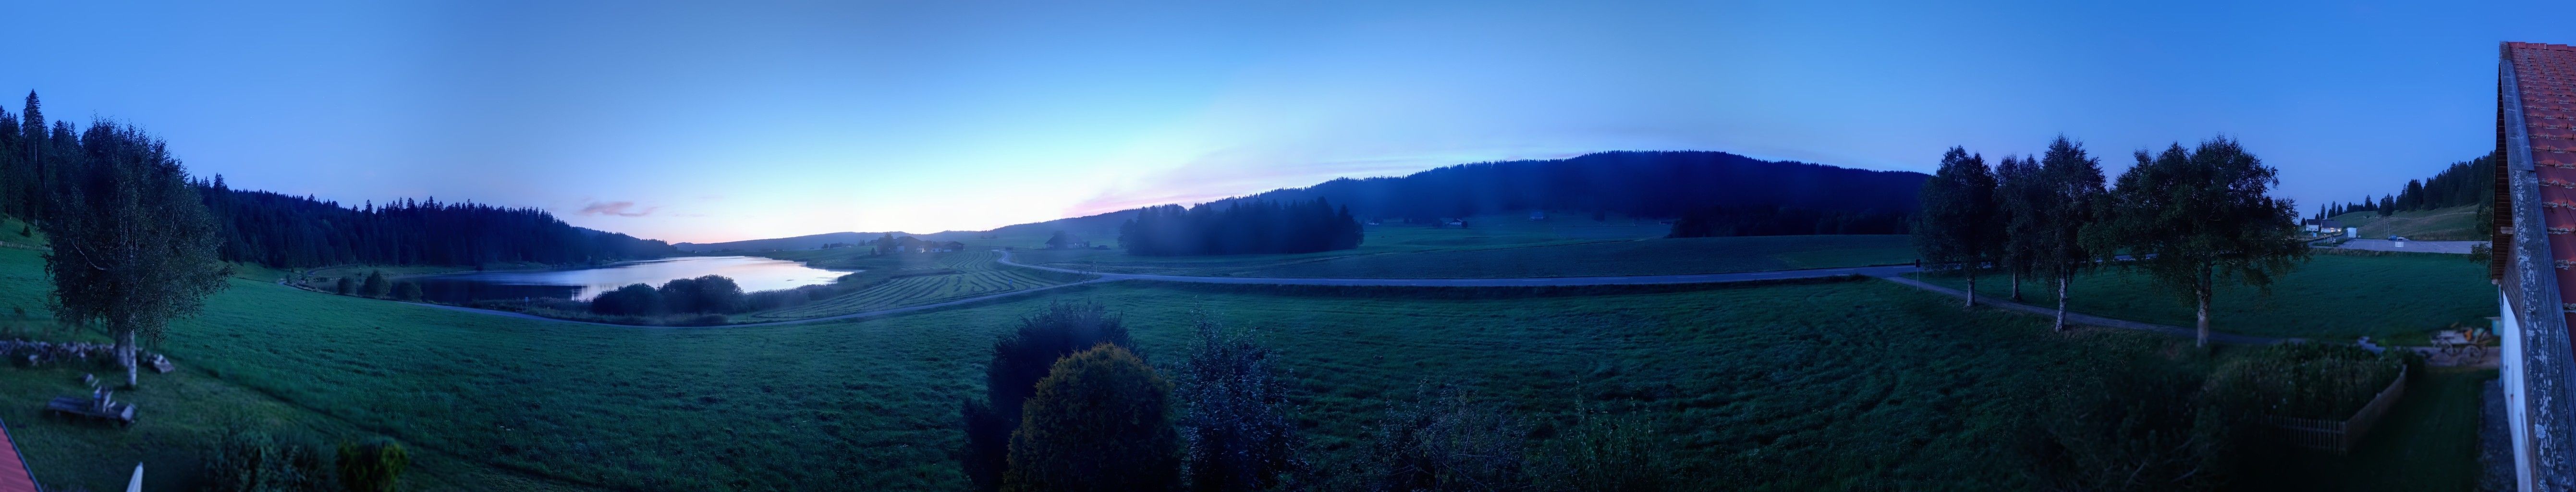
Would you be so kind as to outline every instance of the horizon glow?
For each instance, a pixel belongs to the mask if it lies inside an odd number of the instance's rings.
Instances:
[[[700,4],[696,3],[316,2],[252,7],[153,1],[146,5],[30,4],[0,82],[9,110],[32,88],[52,119],[131,121],[166,139],[197,175],[223,174],[231,185],[356,204],[405,197],[544,208],[575,225],[677,242],[717,242],[837,232],[976,230],[1166,203],[1192,203],[1339,178],[1399,175],[1445,165],[1625,150],[1707,150],[1848,167],[1926,172],[1952,144],[1993,157],[2037,152],[2059,132],[2084,141],[2112,174],[2128,167],[2129,152],[2230,134],[2283,172],[2277,192],[2310,212],[2320,203],[2378,196],[2491,149],[2497,42],[2576,43],[2551,20],[2576,16],[2576,6],[2494,2],[2267,4],[2184,2],[2129,6],[2018,2],[1949,6],[1781,3],[1414,3],[1176,4],[1118,9],[1033,3]]]

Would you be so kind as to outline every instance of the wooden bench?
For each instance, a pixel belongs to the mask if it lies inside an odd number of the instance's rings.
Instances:
[[[103,420],[129,427],[135,420],[133,405],[126,403],[112,403],[102,406],[97,399],[87,397],[69,396],[59,396],[52,399],[47,405],[46,411],[50,414],[59,414],[69,417]]]

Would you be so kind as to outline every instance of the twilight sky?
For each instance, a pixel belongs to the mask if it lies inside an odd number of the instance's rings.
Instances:
[[[748,3],[343,2],[243,7],[190,2],[42,2],[10,6],[12,50],[0,57],[0,91],[38,90],[52,118],[130,120],[167,139],[197,174],[224,174],[230,184],[353,203],[407,196],[549,208],[571,224],[676,241],[710,242],[842,231],[977,230],[1157,203],[1186,203],[1345,176],[1395,175],[1447,164],[1616,150],[1711,150],[1863,168],[1927,171],[1951,144],[1992,155],[2034,152],[2059,131],[2085,141],[2117,173],[2134,150],[2228,133],[2283,171],[2281,193],[2310,210],[2323,201],[2375,196],[2491,149],[2497,41],[2576,43],[2576,3],[2528,2],[2137,2],[2024,2],[1935,7],[1858,2],[1522,3],[1494,2],[1016,2]]]

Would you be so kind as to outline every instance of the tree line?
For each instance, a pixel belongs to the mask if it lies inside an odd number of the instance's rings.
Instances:
[[[222,225],[223,259],[286,268],[357,264],[398,265],[478,265],[519,262],[575,264],[676,256],[679,251],[665,242],[570,226],[543,209],[502,207],[470,202],[442,203],[436,200],[394,199],[380,205],[370,200],[354,208],[327,201],[263,191],[230,189],[220,175],[198,183],[205,204]]]
[[[2375,201],[2366,197],[2359,201],[2326,204],[2320,205],[2318,218],[2330,218],[2356,212],[2376,212],[2381,217],[2403,211],[2426,210],[2479,204],[2480,224],[2485,224],[2493,198],[2494,173],[2497,160],[2492,154],[2467,161],[2453,163],[2429,179],[2408,181],[2397,194],[2384,195]]]
[[[2267,195],[2278,182],[2277,172],[2231,138],[2214,138],[2187,149],[2177,142],[2160,152],[2136,151],[2136,163],[2107,188],[2099,163],[2079,144],[2061,135],[2037,158],[2008,156],[1990,168],[1982,156],[1956,146],[1945,152],[1935,176],[1921,184],[1921,213],[1913,232],[1918,251],[1929,269],[1961,272],[1967,280],[1967,306],[1975,306],[1977,273],[1998,268],[2012,275],[2012,299],[2020,301],[2022,278],[2036,278],[2055,282],[2058,297],[2056,327],[2064,330],[2068,288],[2076,274],[2106,265],[2139,270],[2196,308],[2198,344],[2207,345],[2210,305],[2215,287],[2222,281],[2265,287],[2307,257],[2306,244],[2295,238],[2297,210],[2291,201]]]
[[[1278,253],[1302,253],[1356,248],[1362,240],[1362,228],[1347,207],[1337,208],[1323,197],[1300,202],[1234,201],[1223,204],[1203,204],[1188,208],[1172,205],[1142,208],[1136,217],[1120,225],[1119,241],[1129,254],[1157,256]]]
[[[678,252],[666,243],[570,226],[540,209],[401,199],[353,208],[327,201],[263,191],[233,189],[218,175],[208,179],[190,179],[194,194],[216,223],[220,259],[283,268],[296,268],[361,263],[391,265],[479,265],[498,262],[578,263],[672,256]],[[0,212],[39,225],[61,214],[52,196],[104,156],[93,149],[118,145],[84,145],[86,132],[76,133],[72,122],[45,119],[38,96],[31,91],[18,115],[0,109]]]

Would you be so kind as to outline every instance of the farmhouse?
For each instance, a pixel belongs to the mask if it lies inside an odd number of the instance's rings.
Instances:
[[[2343,234],[2346,228],[2340,221],[2329,219],[2308,219],[2303,221],[2302,228],[2312,236],[2330,236]]]
[[[2503,352],[2499,376],[2518,490],[2576,490],[2576,385],[2576,346],[2570,343],[2571,316],[2576,314],[2576,269],[2567,268],[2576,257],[2576,209],[2551,205],[2576,201],[2576,165],[2576,130],[2565,127],[2565,119],[2576,114],[2576,104],[2566,97],[2576,89],[2576,46],[2507,42],[2502,44],[2499,77],[2498,153],[2504,156],[2503,168],[2494,174],[2495,203],[2490,274],[2498,289],[2501,315],[2497,326]]]

